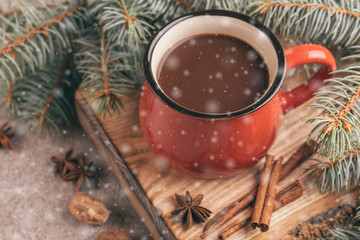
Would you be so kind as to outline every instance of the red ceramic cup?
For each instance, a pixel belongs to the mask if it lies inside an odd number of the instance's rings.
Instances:
[[[255,165],[265,154],[274,141],[283,114],[312,97],[313,93],[324,85],[323,80],[332,76],[330,73],[336,69],[336,65],[333,55],[325,48],[318,45],[301,45],[284,50],[272,32],[263,25],[244,15],[232,12],[216,10],[198,12],[183,16],[173,21],[160,30],[153,38],[149,44],[145,55],[144,68],[146,79],[141,95],[140,104],[140,121],[144,135],[153,151],[163,159],[169,166],[182,172],[196,177],[207,178],[229,177]],[[179,105],[167,96],[158,85],[156,77],[158,66],[163,56],[173,45],[186,38],[196,35],[211,33],[225,34],[242,40],[250,45],[262,56],[269,70],[269,84],[268,88],[261,98],[249,106],[234,112],[221,114],[211,114],[196,112]],[[323,65],[317,73],[305,83],[289,92],[284,93],[280,90],[286,71],[302,64],[319,63]]]

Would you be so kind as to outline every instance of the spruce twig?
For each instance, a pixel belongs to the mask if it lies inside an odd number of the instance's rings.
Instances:
[[[78,11],[80,6],[79,5],[72,8],[60,15],[52,18],[49,23],[45,24],[40,27],[34,27],[36,28],[29,27],[27,33],[21,36],[14,40],[8,39],[6,41],[6,46],[1,49],[0,50],[0,57],[1,57],[5,54],[10,54],[13,59],[15,60],[15,48],[16,48],[25,43],[36,36],[37,34],[41,34],[45,36],[45,37],[49,37],[49,28],[50,28],[57,25],[63,20]]]
[[[360,119],[360,63],[359,65],[360,56],[357,52],[360,50],[360,46],[353,47],[355,53],[343,59],[347,60],[351,60],[356,63],[347,64],[343,69],[336,71],[336,77],[327,80],[328,85],[320,90],[316,95],[315,99],[318,100],[310,107],[321,109],[322,113],[320,116],[309,119],[315,126],[309,137],[317,141],[317,147],[319,151],[319,158],[323,160],[315,164],[309,169],[311,177],[315,179],[316,185],[319,186],[321,191],[339,191],[344,188],[348,188],[353,184],[358,182],[360,177]]]
[[[328,46],[339,45],[349,47],[359,42],[360,34],[360,1],[312,0],[276,0],[258,1],[254,0],[249,3],[245,10],[255,17],[260,15],[264,17],[263,23],[269,27],[274,31],[278,29],[282,36],[296,35],[301,36],[306,42],[316,42]]]
[[[135,45],[137,46],[142,43],[146,43],[153,27],[150,23],[153,21],[153,13],[150,8],[151,1],[141,0],[94,0],[89,2],[91,11],[96,17],[100,26],[102,27],[109,41],[117,41],[122,45]]]
[[[3,13],[0,11],[0,15],[1,13],[4,17],[9,18],[10,18],[16,15],[21,15],[24,13],[19,9],[16,9]],[[51,8],[55,8],[58,6],[56,5],[50,4],[46,4],[46,7],[42,7],[40,6],[36,7],[36,10],[41,11],[46,11],[46,9]],[[63,2],[61,3],[64,7],[65,6],[69,5],[69,2]]]
[[[56,81],[54,86],[53,86],[46,102],[43,107],[41,112],[37,112],[33,114],[33,118],[37,119],[36,130],[39,130],[43,125],[48,114],[49,110],[54,103],[54,99],[64,79],[65,73],[70,63],[71,55],[72,54],[68,53],[63,64],[63,66],[60,71],[59,75]]]
[[[316,160],[316,163],[311,166],[307,171],[309,171],[309,178],[315,181],[315,186],[322,192],[338,192],[344,189],[348,189],[355,184],[359,183],[360,177],[360,166],[359,162],[360,156],[360,149],[357,149],[343,156],[333,160]]]
[[[3,66],[0,70],[0,77],[9,86],[19,77],[24,76],[29,71],[34,72],[39,67],[43,67],[57,55],[65,49],[69,48],[70,38],[79,32],[84,27],[84,22],[88,20],[86,15],[82,14],[82,4],[77,4],[65,6],[60,3],[58,5],[49,7],[43,4],[31,5],[24,3],[17,12],[22,12],[21,16],[16,14],[11,18],[7,18],[0,14],[0,21],[3,25],[0,29],[0,65]]]
[[[341,240],[351,240],[360,239],[360,230],[357,228],[348,230],[343,229],[339,229],[331,230],[330,231],[332,238],[332,239]]]
[[[140,71],[136,67],[140,60],[139,51],[134,48],[131,51],[127,48],[123,47],[117,42],[112,43],[107,41],[104,31],[100,28],[97,32],[93,31],[83,38],[76,41],[79,49],[76,55],[76,62],[77,68],[83,75],[82,87],[84,91],[90,93],[89,102],[91,103],[96,100],[98,104],[97,113],[105,116],[112,113],[119,113],[122,107],[121,98],[127,96],[128,91],[139,86],[143,78]]]
[[[14,116],[19,118],[26,119],[34,132],[37,131],[42,134],[45,125],[54,129],[60,130],[60,126],[67,124],[70,125],[70,120],[74,118],[73,99],[75,90],[77,86],[75,81],[70,78],[74,75],[70,69],[71,55],[69,52],[66,56],[60,56],[51,63],[38,71],[25,77],[19,78],[12,86],[11,90],[8,91],[7,100],[10,104],[11,109]],[[62,61],[62,65],[58,63]]]

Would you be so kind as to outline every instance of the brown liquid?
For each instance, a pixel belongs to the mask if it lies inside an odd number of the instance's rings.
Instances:
[[[250,105],[262,96],[267,88],[269,79],[268,69],[261,56],[250,46],[244,42],[238,39],[223,35],[208,34],[204,35],[200,35],[181,41],[169,50],[164,56],[158,68],[158,83],[160,87],[166,95],[178,104],[188,109],[205,113],[223,113],[234,112]]]

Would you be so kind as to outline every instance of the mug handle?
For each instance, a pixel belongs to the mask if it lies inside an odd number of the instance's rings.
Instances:
[[[295,108],[312,97],[314,93],[322,87],[326,85],[323,80],[333,77],[334,75],[332,72],[336,70],[336,62],[333,56],[330,51],[326,48],[322,46],[313,44],[305,44],[285,49],[286,65],[287,63],[286,71],[299,66],[312,63],[319,63],[323,65],[316,74],[299,86],[281,95],[281,106],[284,114],[291,110]]]

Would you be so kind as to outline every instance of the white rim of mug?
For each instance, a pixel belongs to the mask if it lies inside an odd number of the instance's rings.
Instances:
[[[284,80],[286,65],[284,50],[276,37],[268,28],[259,22],[248,16],[235,12],[223,10],[207,10],[205,11],[200,11],[181,16],[170,22],[160,29],[152,38],[149,42],[146,49],[143,64],[145,79],[152,92],[164,103],[168,106],[177,111],[191,116],[208,119],[230,118],[242,116],[246,115],[259,109],[271,100],[278,92]],[[180,22],[195,16],[202,16],[204,15],[224,16],[239,19],[254,26],[264,33],[270,40],[276,52],[278,61],[278,68],[273,83],[264,95],[259,100],[248,106],[237,111],[226,113],[208,113],[193,111],[178,104],[166,95],[159,86],[155,78],[151,68],[151,61],[154,49],[162,36],[169,30]]]

